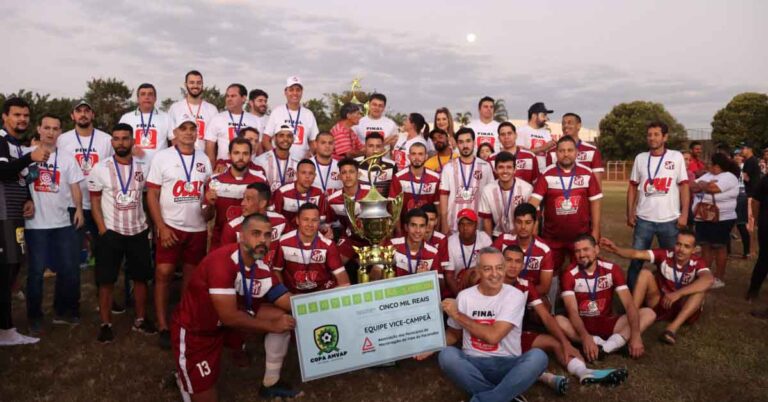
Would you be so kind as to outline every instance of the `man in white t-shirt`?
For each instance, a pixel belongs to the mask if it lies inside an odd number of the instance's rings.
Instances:
[[[633,248],[639,250],[650,249],[655,235],[661,248],[671,249],[675,246],[678,229],[687,226],[690,197],[687,169],[683,156],[680,152],[665,148],[668,137],[668,126],[661,122],[653,122],[646,128],[646,137],[649,151],[638,154],[634,161],[627,193],[627,225],[633,228]],[[627,282],[632,290],[643,264],[642,260],[633,260],[628,269]]]
[[[185,84],[186,94],[185,98],[174,103],[170,107],[168,111],[171,122],[171,127],[176,127],[178,122],[186,118],[184,114],[195,118],[198,126],[198,134],[195,146],[197,150],[205,151],[205,142],[204,137],[207,126],[214,116],[218,114],[218,110],[216,106],[206,101],[202,98],[204,86],[202,73],[196,70],[191,70],[185,76]]]
[[[483,218],[483,230],[488,236],[499,237],[506,233],[513,233],[514,225],[514,211],[516,206],[528,201],[533,191],[533,186],[524,180],[520,180],[515,176],[516,160],[515,155],[506,151],[503,151],[496,155],[493,161],[498,180],[487,185],[481,190],[480,201],[478,208],[479,216]]]
[[[526,294],[513,286],[504,284],[506,265],[501,252],[491,247],[480,249],[476,271],[480,279],[478,284],[460,292],[456,299],[445,299],[441,305],[449,318],[446,330],[446,344],[451,345],[461,342],[461,348],[448,346],[439,353],[439,363],[443,372],[451,381],[471,395],[473,401],[525,401],[521,394],[534,384],[547,367],[548,359],[542,350],[534,348],[525,353],[521,353],[521,339],[522,323],[526,305]],[[416,355],[416,359],[422,359],[430,354]]]
[[[445,268],[445,281],[448,289],[452,295],[456,295],[463,289],[466,275],[476,266],[478,251],[492,245],[492,240],[489,235],[482,231],[478,231],[478,216],[473,209],[463,209],[458,214],[458,231],[450,236],[447,241],[448,264]]]
[[[264,133],[269,116],[267,115],[268,107],[268,95],[263,89],[254,89],[249,92],[248,99],[248,111],[256,117],[259,122],[259,126],[255,127],[259,133]],[[259,145],[258,150],[262,149]]]
[[[174,133],[177,142],[174,147],[162,151],[156,155],[157,163],[150,169],[147,179],[147,201],[152,220],[157,228],[156,244],[155,303],[161,347],[170,349],[170,334],[166,315],[167,309],[169,288],[176,266],[180,261],[183,265],[183,290],[194,269],[206,254],[207,238],[207,220],[202,207],[205,186],[211,176],[212,169],[209,160],[203,152],[194,149],[197,130],[196,121],[190,119],[180,122]],[[214,216],[211,210],[207,217]]]
[[[136,317],[132,330],[145,334],[153,334],[157,332],[155,325],[147,318],[146,307],[148,300],[148,288],[147,283],[153,276],[149,239],[149,231],[143,204],[143,193],[147,177],[142,167],[132,155],[132,151],[134,140],[132,126],[120,123],[112,130],[111,145],[114,150],[114,156],[105,159],[94,168],[93,172],[88,178],[88,184],[93,207],[94,219],[98,228],[99,238],[96,249],[96,261],[95,278],[98,288],[98,301],[101,324],[97,340],[102,343],[109,343],[115,338],[112,330],[110,304],[113,296],[114,284],[118,277],[120,266],[125,266],[125,275],[133,281]],[[190,144],[193,144],[194,132],[190,136]]]
[[[362,117],[357,126],[352,127],[360,139],[361,143],[365,143],[365,139],[369,133],[376,132],[380,133],[384,139],[394,135],[398,132],[397,124],[391,119],[384,115],[387,99],[385,95],[380,93],[373,93],[369,98],[369,107],[367,116]]]
[[[82,195],[79,184],[84,178],[74,159],[60,152],[56,145],[57,138],[61,132],[61,120],[55,117],[44,114],[37,128],[38,146],[43,147],[51,152],[47,161],[34,163],[38,173],[37,178],[28,185],[31,197],[35,205],[35,213],[33,217],[25,220],[24,238],[29,249],[26,300],[30,335],[37,337],[41,334],[43,315],[42,305],[43,297],[43,275],[45,267],[49,266],[57,273],[53,304],[56,322],[76,323],[79,318],[80,282],[80,271],[78,265],[78,257],[81,246],[77,241],[75,230],[83,225]],[[75,206],[73,224],[70,220],[66,207],[71,203]]]
[[[548,115],[554,112],[550,110],[541,102],[537,102],[530,106],[528,110],[528,125],[518,128],[517,133],[517,144],[537,155],[540,172],[546,171],[546,153],[556,147],[556,141],[554,141],[549,130],[546,126],[547,121],[549,121]]]
[[[137,90],[138,106],[136,110],[124,114],[120,119],[119,123],[126,123],[134,127],[134,144],[133,151],[138,163],[143,165],[144,171],[149,171],[153,157],[157,152],[166,148],[173,135],[169,116],[155,107],[157,96],[155,87],[148,83],[142,83]]]
[[[211,165],[216,167],[216,173],[220,173],[226,170],[227,166],[219,162],[228,159],[229,143],[232,139],[241,135],[240,132],[242,128],[247,127],[258,128],[260,121],[257,117],[245,111],[244,108],[248,93],[246,87],[241,84],[235,83],[228,86],[225,93],[225,110],[213,117],[209,124],[205,134],[206,147],[205,152],[210,160]]]
[[[501,151],[501,145],[498,138],[498,127],[500,123],[494,120],[495,104],[495,100],[489,96],[485,96],[479,100],[478,107],[479,119],[471,121],[467,126],[475,131],[476,146],[478,150],[482,143],[489,143],[495,152]]]
[[[493,182],[493,172],[490,164],[475,156],[475,140],[474,131],[467,127],[462,127],[455,134],[457,145],[459,149],[459,157],[452,160],[445,166],[441,175],[439,207],[442,233],[449,235],[457,229],[457,214],[461,209],[468,208],[477,210],[482,189],[488,184]]]
[[[287,124],[293,129],[294,139],[290,152],[292,157],[297,160],[310,157],[310,150],[314,149],[314,140],[319,131],[313,112],[301,105],[301,101],[303,93],[303,85],[301,79],[296,76],[287,77],[284,92],[287,103],[272,110],[263,136],[262,145],[265,151],[273,149],[272,136],[279,131],[280,127]]]
[[[64,133],[58,137],[56,145],[62,157],[72,159],[79,168],[85,179],[80,182],[80,190],[83,195],[82,204],[84,223],[76,232],[78,243],[82,248],[87,237],[90,245],[89,249],[93,252],[95,238],[98,232],[92,216],[90,199],[87,195],[87,179],[91,170],[102,160],[113,154],[110,135],[95,128],[93,123],[95,115],[91,106],[86,100],[79,100],[75,104],[71,113],[71,117],[75,125],[74,129]],[[68,200],[70,219],[74,218],[75,208],[73,200]]]

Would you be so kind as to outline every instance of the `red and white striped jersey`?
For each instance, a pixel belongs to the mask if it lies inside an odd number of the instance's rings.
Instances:
[[[540,275],[541,271],[548,271],[553,272],[554,268],[554,261],[550,247],[540,238],[534,236],[534,242],[524,249],[524,268],[519,275],[522,278],[530,280],[536,287],[540,282]],[[520,246],[520,242],[516,235],[510,234],[504,234],[496,239],[492,246],[503,252],[507,247],[515,245]]]
[[[306,293],[333,288],[337,285],[335,276],[345,271],[335,244],[330,240],[317,233],[313,241],[307,244],[301,242],[298,231],[294,230],[283,235],[280,239],[272,265],[273,269],[282,274],[283,280],[287,288],[293,293]]]
[[[438,278],[443,280],[443,273],[448,263],[443,254],[439,253],[437,248],[423,241],[421,248],[408,251],[405,237],[397,237],[384,242],[385,246],[392,245],[395,249],[395,270],[397,276],[403,276],[432,270],[438,272]]]
[[[614,291],[628,290],[623,274],[620,267],[610,262],[598,259],[596,262],[597,266],[594,272],[590,275],[579,269],[578,264],[572,264],[561,276],[562,297],[575,296],[577,303],[579,315],[583,317],[607,317],[613,314],[612,305]]]
[[[651,258],[649,261],[657,266],[656,275],[659,281],[661,290],[664,294],[673,292],[694,282],[702,272],[710,271],[704,259],[693,254],[688,263],[684,266],[679,266],[676,262],[675,255],[673,250],[657,249],[652,250],[648,250]]]
[[[108,229],[126,236],[130,236],[140,233],[148,227],[143,205],[143,192],[146,182],[146,177],[140,164],[132,157],[133,174],[130,178],[131,165],[116,164],[120,170],[120,175],[127,192],[123,194],[114,161],[114,157],[108,157],[93,167],[87,179],[89,192],[101,195],[101,206],[105,224]]]

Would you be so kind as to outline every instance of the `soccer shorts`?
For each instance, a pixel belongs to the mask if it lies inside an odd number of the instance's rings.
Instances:
[[[221,356],[225,338],[225,332],[219,331],[215,334],[197,334],[189,332],[174,321],[171,326],[171,342],[178,373],[184,390],[190,394],[200,393],[214,387],[219,377],[221,364]]]
[[[533,348],[533,344],[535,340],[540,334],[530,331],[522,331],[521,336],[521,349],[523,353],[528,351]]]
[[[124,258],[126,262],[126,276],[133,280],[140,282],[146,282],[154,277],[151,261],[150,244],[148,238],[149,229],[134,235],[128,236],[109,230],[96,238],[95,253],[95,280],[98,285],[106,285],[115,283],[118,277],[119,270]]]
[[[616,315],[609,315],[611,316],[595,317],[582,317],[585,328],[590,335],[595,335],[601,338],[606,339],[612,335],[613,335],[616,323],[620,317]]]
[[[664,307],[660,299],[656,306],[654,306],[653,310],[656,314],[656,321],[664,321],[668,322],[673,321],[678,316],[682,309],[687,297],[683,297],[675,302],[669,309]],[[702,306],[686,320],[686,324],[693,324],[698,320],[703,310],[703,303]]]
[[[173,231],[178,240],[174,246],[166,248],[162,246],[158,235],[156,245],[156,264],[175,264],[180,261],[188,265],[196,265],[203,259],[206,254],[207,238],[207,231],[195,232],[186,232],[169,226],[169,229]]]

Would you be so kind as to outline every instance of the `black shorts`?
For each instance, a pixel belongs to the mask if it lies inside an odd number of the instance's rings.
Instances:
[[[98,285],[114,284],[118,277],[120,267],[125,259],[126,265],[126,276],[134,281],[146,282],[153,278],[154,274],[151,265],[150,244],[148,238],[149,229],[132,236],[126,236],[110,230],[99,236],[96,242],[95,257],[95,278]]]
[[[737,220],[734,219],[716,222],[703,222],[699,221],[695,222],[695,233],[697,242],[706,245],[719,245],[724,246],[730,243],[730,234]]]
[[[24,258],[24,251],[22,247],[24,243],[24,219],[10,219],[8,220],[0,220],[0,263],[5,264],[19,264],[23,262]]]

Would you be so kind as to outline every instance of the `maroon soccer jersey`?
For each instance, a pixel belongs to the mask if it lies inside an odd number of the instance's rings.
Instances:
[[[433,171],[425,168],[421,176],[417,178],[413,175],[410,167],[397,172],[390,187],[389,197],[393,198],[403,193],[403,205],[400,218],[402,219],[409,210],[432,203],[438,203],[439,199],[439,195],[440,175]]]
[[[221,327],[218,314],[215,310],[210,295],[238,295],[238,304],[243,306],[244,292],[243,279],[239,265],[239,245],[231,244],[220,248],[207,255],[198,266],[192,275],[179,305],[174,312],[174,320],[182,327],[191,332],[213,333]],[[281,285],[276,276],[263,261],[257,260],[253,267],[244,267],[247,286],[251,290],[252,302],[251,311],[255,313],[262,302],[272,302],[286,292],[285,287]]]
[[[677,265],[675,258],[674,251],[662,249],[650,250],[651,262],[656,265],[657,269],[655,274],[661,291],[665,294],[673,292],[694,282],[702,272],[709,271],[706,262],[700,257],[692,255],[689,261],[686,265],[682,266]]]
[[[304,244],[300,241],[298,232],[294,230],[283,235],[280,239],[272,265],[273,269],[281,273],[286,286],[292,293],[306,293],[333,288],[337,285],[335,276],[345,271],[335,244],[318,233],[316,237],[310,244]]]
[[[265,263],[269,264],[272,260],[280,238],[286,226],[286,219],[281,215],[271,211],[267,211],[266,215],[270,222],[272,230],[270,249],[269,253],[264,259]],[[241,215],[229,221],[223,228],[221,238],[221,246],[238,242],[239,240],[242,223],[245,217]]]
[[[331,193],[328,198],[329,214],[327,217],[327,222],[337,222],[342,229],[342,236],[351,236],[352,232],[349,226],[350,222],[346,212],[345,199],[343,189],[339,189]],[[370,190],[370,186],[363,184],[358,184],[358,190],[354,197],[356,201],[358,201],[366,196]],[[355,214],[360,214],[360,206],[357,202]]]
[[[438,272],[438,278],[443,280],[443,273],[447,261],[444,254],[440,253],[437,248],[423,241],[421,248],[408,251],[405,237],[398,237],[386,241],[384,245],[393,245],[395,249],[395,270],[397,276],[403,276],[432,270]]]
[[[543,302],[538,292],[535,287],[535,284],[526,279],[518,277],[512,285],[516,288],[523,292],[527,294],[527,306],[531,308]]]
[[[542,271],[548,271],[552,272],[554,269],[554,261],[550,247],[540,238],[534,236],[534,240],[527,248],[523,249],[524,257],[524,268],[519,275],[522,278],[530,280],[536,287],[540,282],[540,275]],[[520,246],[517,235],[507,234],[503,234],[494,241],[493,247],[503,252],[508,247],[514,245]]]
[[[223,228],[229,220],[232,215],[232,210],[239,208],[246,188],[249,184],[256,183],[267,183],[265,178],[260,172],[246,170],[244,176],[240,178],[234,177],[229,169],[227,171],[212,177],[209,186],[216,193],[217,197],[214,204],[216,211],[216,215],[212,232],[210,250],[217,248],[220,244],[221,235]]]
[[[569,242],[580,234],[591,232],[591,217],[590,202],[595,201],[603,197],[600,186],[589,168],[575,163],[569,172],[563,171],[557,164],[549,167],[536,182],[533,193],[531,197],[541,200],[544,211],[544,217],[543,238]]]
[[[614,291],[628,289],[620,267],[610,262],[598,259],[596,268],[592,275],[588,275],[575,264],[571,265],[561,276],[562,297],[575,296],[577,303],[579,315],[583,317],[595,317],[606,318],[612,316],[612,304]]]
[[[305,203],[309,202],[316,205],[320,208],[320,218],[321,222],[325,222],[328,208],[325,195],[321,189],[313,186],[306,192],[302,193],[298,191],[295,182],[284,185],[274,192],[271,201],[275,212],[282,214],[286,218],[287,224],[287,229],[290,230],[296,228],[295,218],[297,214],[299,207]]]
[[[582,141],[578,141],[577,148],[577,155],[576,162],[590,168],[595,173],[600,173],[604,172],[604,167],[600,151],[593,145]],[[548,152],[546,158],[548,166],[553,164],[557,161],[556,152]]]
[[[539,164],[536,155],[527,150],[517,147],[517,150],[514,154],[516,159],[515,168],[515,177],[523,180],[533,185],[536,181],[540,174]],[[495,173],[495,160],[498,154],[497,152],[489,157],[488,161],[494,169],[494,175]]]

